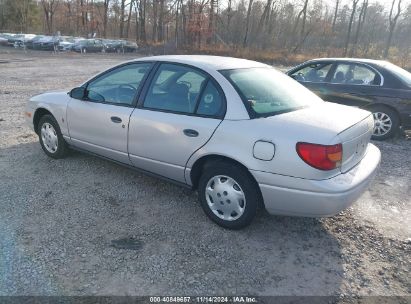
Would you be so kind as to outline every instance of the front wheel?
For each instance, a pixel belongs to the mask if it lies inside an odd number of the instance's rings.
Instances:
[[[400,123],[399,118],[396,112],[388,107],[382,106],[375,106],[369,110],[373,113],[374,121],[374,129],[372,139],[377,140],[382,140],[390,138],[394,136],[398,131]]]
[[[42,148],[45,153],[49,156],[57,159],[65,157],[68,151],[67,145],[61,133],[58,123],[52,115],[45,115],[41,117],[38,125],[38,129],[39,140]]]
[[[261,200],[261,196],[258,189],[258,185],[254,182],[247,171],[239,166],[234,165],[222,162],[217,162],[206,167],[199,180],[198,192],[201,205],[208,217],[222,227],[230,229],[240,229],[250,224],[254,217],[258,206]]]

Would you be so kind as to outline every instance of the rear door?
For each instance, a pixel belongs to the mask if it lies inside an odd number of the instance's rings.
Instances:
[[[220,87],[209,75],[202,71],[185,65],[162,63],[144,89],[138,108],[131,114],[129,129],[129,155],[133,165],[140,168],[180,182],[185,182],[184,173],[186,164],[191,155],[208,141],[222,120],[225,113],[226,104],[224,96]]]
[[[370,66],[359,63],[345,62],[339,62],[333,70],[326,88],[328,93],[327,101],[333,102],[350,106],[364,107],[373,102],[380,93],[382,86],[382,76]]]
[[[329,61],[318,61],[311,63],[309,63],[293,71],[290,76],[315,93],[320,97],[326,101],[328,97],[328,93],[326,89],[326,82],[332,69],[333,62]]]

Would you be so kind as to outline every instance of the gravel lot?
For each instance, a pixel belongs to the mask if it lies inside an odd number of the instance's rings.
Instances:
[[[260,215],[251,226],[241,231],[228,231],[217,226],[207,219],[197,201],[196,194],[174,185],[138,173],[98,158],[74,152],[65,160],[53,160],[43,153],[36,137],[24,124],[24,105],[30,96],[50,90],[74,87],[94,74],[129,58],[123,55],[97,55],[28,53],[2,48],[0,52],[0,295],[246,295],[411,295],[411,224],[411,141],[401,137],[386,142],[376,143],[382,151],[382,164],[376,179],[365,194],[353,207],[333,218],[318,219]],[[112,246],[112,241],[131,237],[135,242],[135,250],[119,249]]]

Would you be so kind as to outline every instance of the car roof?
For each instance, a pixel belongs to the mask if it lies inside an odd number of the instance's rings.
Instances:
[[[191,65],[195,67],[201,68],[205,70],[209,69],[214,70],[236,69],[239,68],[264,67],[268,67],[268,65],[258,62],[239,58],[218,56],[204,55],[163,55],[159,56],[154,56],[139,58],[134,61],[157,61],[172,62]]]
[[[367,63],[381,65],[385,63],[387,61],[371,59],[359,58],[317,58],[315,59],[309,60],[304,63],[306,63],[320,61],[339,61],[352,62]]]

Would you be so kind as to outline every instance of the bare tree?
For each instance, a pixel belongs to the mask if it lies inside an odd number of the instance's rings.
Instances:
[[[262,14],[258,24],[257,30],[257,34],[260,34],[262,31],[264,26],[266,26],[269,18],[269,14],[270,14],[273,1],[274,0],[267,0],[267,2],[265,6],[264,7],[263,14]]]
[[[356,11],[357,3],[358,5],[359,0],[352,0],[353,6],[352,5],[352,10],[348,26],[348,28],[345,43],[344,51],[343,55],[344,57],[347,55],[350,38],[352,27],[353,22]]]
[[[152,23],[153,27],[152,32],[152,41],[157,41],[157,36],[158,22],[157,24],[158,16],[158,5],[157,0],[153,0],[152,9],[153,10],[152,17],[153,18]]]
[[[103,37],[106,38],[107,36],[107,29],[108,19],[108,15],[110,0],[104,0],[103,7],[104,10],[103,15]]]
[[[228,0],[227,15],[227,29],[229,32],[230,28],[231,20],[233,15],[232,14],[232,0]]]
[[[355,34],[352,47],[350,53],[349,57],[354,57],[358,42],[359,35],[364,22],[365,21],[366,13],[368,6],[368,0],[364,0],[362,5],[358,20],[357,25],[356,33]]]
[[[291,44],[294,45],[293,52],[294,54],[298,50],[309,34],[305,33],[306,16],[307,12],[308,0],[304,0],[304,3],[302,8],[299,12],[295,21],[294,24],[292,32]],[[299,24],[301,17],[302,19],[300,32],[298,37],[297,31]]]
[[[208,21],[208,31],[207,44],[210,44],[212,41],[212,37],[214,33],[215,27],[214,21],[216,7],[217,1],[215,0],[211,0],[210,3],[210,7]]]
[[[307,12],[308,0],[305,0],[304,5],[302,10],[303,16],[301,29],[300,34],[300,43],[301,43],[306,35],[305,30],[306,21],[307,17]]]
[[[132,16],[132,11],[134,3],[134,0],[130,0],[129,7],[128,17],[126,25],[126,29],[125,36],[127,38],[129,37],[130,27],[131,20]]]
[[[59,4],[59,0],[41,0],[42,5],[43,7],[46,24],[48,34],[52,34],[54,29],[53,26],[53,20],[55,12]]]
[[[159,4],[160,5],[156,7],[159,9],[158,20],[157,19],[158,24],[157,26],[158,36],[158,40],[161,42],[165,41],[164,40],[164,19],[165,9],[164,4],[165,6],[165,0],[158,0]],[[157,0],[153,0],[155,1]]]
[[[339,6],[340,0],[336,0],[336,5],[335,9],[334,14],[332,25],[332,31],[334,34],[335,28],[335,26],[338,13]]]
[[[251,11],[253,3],[254,0],[249,0],[248,8],[247,12],[246,23],[245,34],[243,42],[243,47],[245,47],[247,46],[249,30],[250,20]]]
[[[143,42],[144,43],[146,43],[146,8],[147,0],[140,0],[139,3],[139,40]]]
[[[394,7],[396,0],[393,0],[392,3],[390,12],[389,17],[389,34],[387,40],[387,41],[384,52],[384,58],[388,58],[389,49],[391,45],[393,35],[397,22],[398,19],[401,13],[401,0],[398,0],[397,5],[397,10],[395,14],[393,13]]]
[[[119,29],[119,37],[122,38],[124,37],[124,32],[125,12],[126,0],[121,0],[120,5],[120,12]]]

